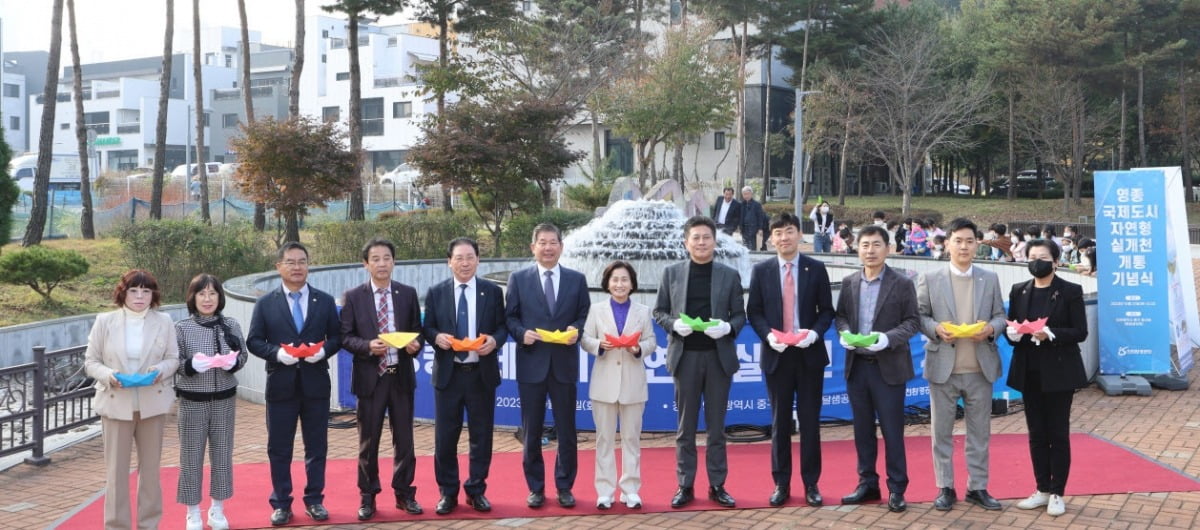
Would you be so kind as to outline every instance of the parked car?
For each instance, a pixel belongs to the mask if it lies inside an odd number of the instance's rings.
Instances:
[[[406,163],[404,163],[391,170],[379,176],[379,184],[384,186],[401,185],[406,185],[415,182],[420,175],[419,171]]]
[[[186,166],[181,164],[172,170],[171,177],[178,178],[190,177],[198,175],[198,168],[196,163],[193,163]],[[210,162],[205,164],[205,171],[208,176],[216,176],[220,171],[221,163]]]
[[[1023,170],[1018,173],[1016,177],[1017,189],[1017,196],[1022,197],[1037,197],[1039,189],[1038,180],[1038,175],[1036,170]],[[990,194],[993,195],[1007,195],[1009,187],[1009,179],[1006,177],[999,177],[994,181]],[[1042,188],[1044,192],[1061,193],[1061,184],[1056,180],[1044,173],[1042,179]]]

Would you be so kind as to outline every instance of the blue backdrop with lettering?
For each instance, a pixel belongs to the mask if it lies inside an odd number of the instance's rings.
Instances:
[[[1095,174],[1095,202],[1097,243],[1098,329],[1100,372],[1104,374],[1165,373],[1171,371],[1170,358],[1171,343],[1169,310],[1164,172],[1160,170],[1100,171]]]

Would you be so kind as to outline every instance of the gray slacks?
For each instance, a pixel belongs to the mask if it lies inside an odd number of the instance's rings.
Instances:
[[[732,377],[723,372],[716,350],[685,350],[674,373],[675,391],[678,424],[676,438],[677,478],[680,487],[694,488],[697,464],[696,435],[702,399],[704,404],[707,437],[706,456],[707,475],[710,486],[723,486],[727,475],[725,420]]]
[[[957,401],[960,396],[964,400],[966,437],[965,452],[968,474],[967,490],[986,490],[988,483],[988,473],[992,384],[980,373],[962,374],[952,374],[946,383],[930,383],[933,461],[937,488],[954,487],[953,453],[954,446],[953,435]]]

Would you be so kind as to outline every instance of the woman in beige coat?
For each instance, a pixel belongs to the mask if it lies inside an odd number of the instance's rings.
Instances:
[[[596,356],[589,384],[589,392],[597,435],[595,473],[595,486],[597,493],[597,508],[611,509],[618,483],[615,462],[615,436],[619,419],[621,429],[623,469],[619,483],[623,502],[631,509],[641,508],[642,502],[638,494],[640,487],[640,437],[643,414],[648,395],[646,371],[642,358],[643,353],[655,351],[656,343],[650,308],[630,300],[630,294],[637,289],[637,274],[629,263],[615,260],[605,268],[602,277],[602,288],[611,295],[611,299],[593,304],[589,311],[581,341],[584,350]],[[636,346],[616,347],[607,337],[629,336],[641,332]]]
[[[94,409],[101,419],[106,470],[105,529],[130,529],[132,525],[129,491],[129,477],[132,446],[136,443],[138,454],[137,526],[146,529],[158,528],[162,513],[162,493],[159,477],[163,433],[167,415],[176,398],[170,384],[178,365],[178,348],[175,329],[169,315],[152,310],[159,305],[160,295],[156,279],[145,270],[131,270],[123,275],[114,292],[114,300],[119,309],[98,315],[90,333],[85,358],[85,371],[95,382]],[[149,384],[139,384],[138,378]]]

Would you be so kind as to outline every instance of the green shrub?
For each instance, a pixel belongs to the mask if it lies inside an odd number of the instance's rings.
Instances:
[[[150,271],[157,279],[165,301],[180,302],[184,300],[188,283],[198,273],[210,273],[223,280],[242,275],[270,270],[274,261],[274,248],[264,233],[255,232],[249,224],[235,224],[211,226],[192,220],[142,221],[123,227],[119,234],[127,262],[133,267]]]
[[[9,164],[11,156],[10,149],[4,140],[3,128],[0,126],[0,246],[6,245],[10,241],[12,226],[12,210],[20,194],[19,188],[9,173]]]
[[[549,209],[536,214],[524,214],[516,216],[506,223],[502,237],[501,250],[504,257],[520,257],[529,256],[529,247],[534,227],[539,224],[545,222],[553,224],[559,228],[564,234],[589,222],[593,217],[592,212],[555,209]]]
[[[66,249],[55,249],[36,245],[22,251],[8,253],[0,258],[0,282],[16,285],[26,285],[42,296],[46,302],[52,302],[51,293],[61,282],[75,278],[87,273],[89,265],[86,259],[77,251]]]
[[[381,237],[389,240],[396,246],[396,260],[445,258],[447,245],[450,240],[459,237],[478,238],[478,222],[474,215],[466,213],[454,214],[430,210],[422,210],[396,215],[381,216],[381,220],[328,223],[314,227],[315,241],[309,248],[314,262],[324,264],[361,262],[361,247],[373,237]]]

